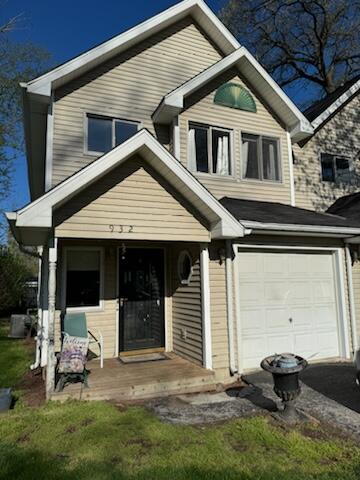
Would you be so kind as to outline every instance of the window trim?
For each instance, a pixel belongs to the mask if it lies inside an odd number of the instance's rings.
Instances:
[[[223,131],[229,134],[229,156],[230,174],[226,175],[223,175],[212,172],[212,162],[213,158],[212,151],[212,135],[207,134],[208,154],[208,172],[192,171],[190,173],[206,177],[210,176],[223,179],[235,179],[235,167],[234,154],[235,150],[234,145],[234,129],[226,127],[218,126],[189,120],[187,123],[187,137],[191,126],[205,129],[209,132],[212,132],[212,129]],[[187,153],[187,167],[189,170],[189,159]]]
[[[352,178],[354,171],[353,157],[346,155],[328,151],[319,150],[319,160],[320,172],[321,182],[327,184],[338,185],[336,186],[343,185],[352,185]],[[334,158],[332,160],[334,169],[335,179],[332,181],[324,180],[322,173],[322,165],[321,156],[324,155],[330,155]],[[349,170],[350,180],[349,182],[345,182],[337,179],[337,175],[336,160],[337,157],[341,157],[347,159],[349,163]]]
[[[65,246],[62,250],[63,254],[62,259],[62,281],[61,304],[61,308],[63,312],[71,313],[72,312],[97,312],[104,311],[104,247],[80,246]],[[67,285],[67,255],[68,251],[98,251],[100,254],[100,263],[99,267],[100,271],[99,299],[99,305],[95,306],[73,307],[67,307],[66,291]]]
[[[103,114],[90,112],[86,111],[84,114],[84,136],[83,134],[84,140],[83,151],[84,155],[94,156],[98,157],[103,155],[108,152],[88,150],[88,121],[89,117],[97,118],[107,120],[112,120],[112,146],[111,151],[115,146],[115,122],[119,121],[130,124],[137,125],[137,131],[141,130],[143,124],[139,121],[129,119]]]
[[[245,182],[256,183],[265,184],[263,183],[279,185],[284,183],[283,180],[284,177],[283,172],[283,166],[281,150],[281,138],[265,133],[256,133],[244,130],[240,130],[240,176],[241,180]],[[247,178],[243,173],[243,158],[242,149],[243,135],[249,135],[258,136],[258,161],[259,171],[261,174],[261,178]],[[262,140],[263,138],[274,141],[276,141],[277,146],[279,175],[279,180],[271,180],[263,178],[263,157],[262,155],[263,151]]]

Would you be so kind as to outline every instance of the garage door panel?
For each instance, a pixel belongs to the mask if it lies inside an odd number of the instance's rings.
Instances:
[[[251,335],[251,336],[260,334],[264,333],[266,329],[264,315],[262,308],[253,308],[251,309],[242,309],[242,330],[244,335]]]
[[[312,307],[306,306],[293,306],[291,310],[292,327],[294,332],[301,331],[305,329],[313,328],[313,311]]]
[[[269,281],[264,284],[264,292],[265,294],[263,300],[262,298],[264,304],[275,304],[286,305],[287,303],[288,297],[290,293],[286,282]]]
[[[291,351],[306,357],[323,358],[335,357],[339,355],[338,327],[335,280],[332,254],[298,253],[281,251],[277,252],[256,251],[249,254],[241,251],[239,264],[240,272],[240,300],[243,346],[243,358],[244,368],[257,368],[261,359],[270,354]],[[242,270],[244,265],[246,270]]]
[[[250,281],[243,281],[241,283],[240,296],[240,300],[241,304],[246,306],[254,304],[258,305],[263,304],[264,292],[264,288],[262,284],[258,282],[254,281],[248,282]]]
[[[334,331],[337,326],[337,317],[335,309],[335,305],[329,304],[331,305],[317,305],[313,308],[315,320],[316,320],[317,327],[320,331],[324,329]]]
[[[308,332],[309,333],[295,334],[294,337],[294,350],[297,354],[306,358],[309,358],[316,354],[318,349],[318,342],[317,337],[314,333]]]
[[[333,302],[334,294],[334,284],[332,279],[328,279],[330,280],[319,280],[315,282],[313,280],[312,284],[314,293],[314,297],[319,301],[321,302],[322,301]]]
[[[272,254],[265,254],[264,257],[263,272],[267,275],[271,276],[276,275],[277,278],[284,276],[286,276],[287,270],[286,258],[279,258],[278,254],[274,253]]]
[[[266,333],[269,334],[279,333],[283,333],[288,326],[288,312],[287,308],[265,308],[265,317]]]

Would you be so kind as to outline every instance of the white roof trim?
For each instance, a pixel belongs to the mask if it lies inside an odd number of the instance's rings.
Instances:
[[[29,93],[38,94],[49,98],[52,89],[81,74],[109,58],[125,50],[190,14],[196,20],[225,54],[228,54],[241,46],[235,38],[205,3],[203,0],[183,0],[183,1],[119,35],[93,48],[45,74],[23,85]]]
[[[352,227],[331,226],[291,224],[267,223],[258,222],[254,221],[243,220],[239,220],[243,226],[252,230],[252,233],[256,233],[257,230],[271,231],[276,232],[297,232],[300,236],[302,232],[307,233],[311,233],[324,234],[330,236],[333,234],[345,236],[358,235],[360,234],[360,228]]]
[[[292,120],[286,122],[292,137],[306,136],[314,132],[310,123],[296,106],[279,86],[256,60],[245,47],[241,47],[188,81],[165,96],[156,110],[153,115],[154,122],[163,123],[169,123],[174,116],[180,113],[184,106],[184,99],[205,85],[220,74],[237,65],[240,71],[244,70],[245,62],[253,67],[259,76],[271,88],[271,93],[276,95],[276,99],[287,112],[288,118]]]
[[[314,120],[312,121],[312,125],[314,129],[318,129],[321,125],[327,121],[329,117],[333,114],[340,108],[355,94],[359,91],[360,87],[360,79],[355,83],[345,92],[339,97],[324,111]]]
[[[128,140],[93,162],[58,185],[38,199],[34,201],[15,213],[13,212],[7,213],[8,220],[18,228],[28,227],[33,228],[53,228],[53,211],[82,190],[124,162],[131,156],[137,153],[143,156],[156,159],[153,165],[155,169],[160,163],[168,169],[169,179],[176,178],[181,182],[187,194],[192,194],[195,208],[210,221],[212,238],[234,238],[244,236],[244,228],[190,172],[177,160],[146,130],[142,130]]]

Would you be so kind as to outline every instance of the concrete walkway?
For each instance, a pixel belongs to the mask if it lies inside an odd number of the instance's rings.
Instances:
[[[228,419],[256,414],[268,414],[281,408],[281,402],[273,391],[272,375],[262,371],[244,377],[249,386],[248,387],[231,389],[224,393],[187,395],[152,401],[148,405],[150,409],[165,421],[172,423],[195,424],[202,424],[223,421]],[[353,364],[342,363],[330,364],[313,364],[302,374],[302,393],[297,402],[298,408],[316,418],[360,439],[360,388],[355,384]]]

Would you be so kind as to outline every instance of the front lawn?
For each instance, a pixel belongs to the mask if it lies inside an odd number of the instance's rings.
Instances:
[[[52,403],[34,409],[20,405],[7,414],[0,415],[0,480],[71,480],[191,480],[196,479],[233,480],[358,480],[360,476],[360,450],[354,443],[339,437],[327,428],[315,426],[307,426],[300,429],[282,429],[266,416],[232,420],[223,424],[198,427],[168,425],[160,422],[155,416],[140,407],[121,409],[106,402],[68,402],[63,404]],[[1,349],[1,369],[10,367],[15,358],[22,359],[17,367],[11,369],[17,379],[27,351],[26,343],[21,341],[1,344],[9,347],[9,356]],[[14,348],[17,343],[18,354],[14,356]],[[6,383],[11,378],[7,372]]]
[[[21,340],[8,338],[9,328],[9,319],[3,317],[0,321],[0,388],[13,387],[17,385],[24,376],[33,360],[33,347],[25,340]]]

